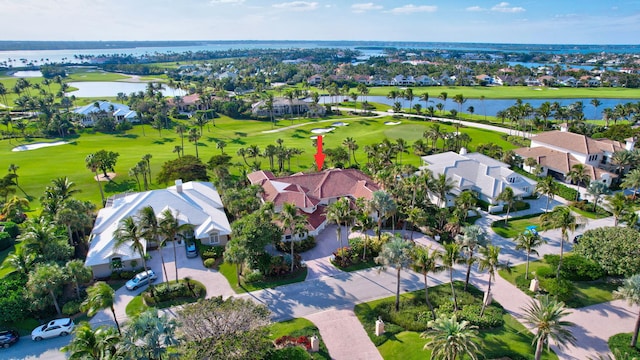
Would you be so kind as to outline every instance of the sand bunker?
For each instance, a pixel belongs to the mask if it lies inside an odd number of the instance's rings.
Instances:
[[[59,142],[47,143],[36,143],[18,146],[12,149],[13,152],[24,151],[33,150],[42,148],[68,144],[68,142],[64,141],[57,141]]]
[[[341,126],[348,126],[348,123],[340,122],[336,122],[332,123],[332,126],[338,127]]]
[[[396,122],[392,122],[388,121],[384,123],[384,125],[388,125],[392,126],[393,125],[398,125],[402,123],[400,121]]]
[[[329,127],[331,128],[316,128],[311,130],[311,133],[318,134],[322,134],[330,132],[336,129],[333,127]]]

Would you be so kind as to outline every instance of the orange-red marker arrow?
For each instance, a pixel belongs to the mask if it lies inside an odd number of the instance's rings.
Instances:
[[[322,136],[318,134],[317,139],[317,153],[314,155],[318,171],[321,171],[324,163],[325,157],[326,156],[322,151],[323,143]]]

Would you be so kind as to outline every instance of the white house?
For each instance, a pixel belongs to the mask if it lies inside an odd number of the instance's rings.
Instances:
[[[164,189],[126,194],[115,198],[99,211],[95,224],[90,236],[90,245],[85,264],[92,269],[95,278],[106,277],[110,275],[114,264],[122,264],[123,269],[134,269],[133,263],[141,266],[141,256],[126,244],[116,249],[114,235],[122,220],[131,216],[136,217],[141,209],[147,206],[152,206],[157,217],[166,210],[171,211],[181,224],[192,224],[192,229],[181,235],[188,238],[200,239],[203,244],[216,245],[225,245],[231,232],[231,228],[223,207],[220,196],[212,184],[207,182],[188,182],[183,184],[181,180],[177,180],[175,185]],[[142,240],[146,249],[146,240]]]
[[[84,126],[93,126],[94,122],[95,114],[102,111],[114,117],[117,122],[121,122],[125,120],[134,123],[138,123],[137,113],[124,104],[114,103],[106,101],[97,101],[97,102],[75,109],[73,112],[82,116],[82,122]]]
[[[326,110],[323,106],[297,99],[290,100],[286,98],[274,98],[272,105],[273,105],[273,116],[275,117],[289,114],[301,116],[307,113],[311,116],[325,116]],[[267,106],[266,101],[262,100],[252,105],[252,114],[256,116],[271,116],[270,112]]]
[[[537,183],[509,169],[509,165],[479,153],[466,153],[466,149],[462,148],[460,154],[449,152],[421,157],[424,164],[420,169],[429,169],[435,177],[445,174],[455,187],[446,196],[446,204],[441,201],[438,194],[429,193],[430,200],[437,205],[454,206],[455,197],[459,195],[464,191],[473,191],[479,199],[498,206],[497,210],[501,209],[500,204],[496,199],[506,187],[512,188],[515,196],[519,198],[532,195]]]

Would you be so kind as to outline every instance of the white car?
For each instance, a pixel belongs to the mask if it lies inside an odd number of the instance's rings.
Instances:
[[[131,280],[127,281],[125,285],[128,290],[134,290],[151,282],[154,282],[157,278],[157,277],[153,270],[147,270],[139,273],[135,276]]]
[[[63,318],[51,321],[34,329],[31,334],[32,340],[39,341],[45,338],[49,338],[59,336],[66,336],[70,334],[74,328],[74,322],[69,318]]]

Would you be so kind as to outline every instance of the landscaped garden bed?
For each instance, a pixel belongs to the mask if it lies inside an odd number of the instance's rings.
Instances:
[[[152,307],[161,309],[184,304],[196,302],[206,296],[206,287],[201,283],[195,280],[189,279],[182,279],[177,283],[173,281],[156,285],[150,285],[154,288],[150,287],[130,301],[126,308],[126,313],[129,317],[134,316],[145,311],[147,308]]]
[[[331,359],[325,344],[324,343],[318,329],[311,321],[301,318],[298,318],[272,324],[269,329],[270,331],[269,338],[274,341],[275,346],[281,348],[272,352],[266,360],[312,359],[316,360]],[[301,351],[297,349],[290,349],[284,347],[288,345],[302,349],[303,347],[310,346],[310,337],[317,336],[319,340],[319,351],[315,352]]]
[[[499,220],[492,223],[491,226],[494,232],[500,236],[504,238],[514,238],[518,235],[524,232],[530,226],[536,226],[541,227],[541,223],[540,216],[536,214],[519,217],[511,218],[505,224],[505,220]]]
[[[356,305],[355,312],[373,342],[377,347],[384,359],[427,359],[431,354],[430,349],[422,350],[427,341],[419,336],[426,329],[428,321],[433,319],[425,300],[424,289],[401,295],[400,311],[395,312],[394,306],[395,296]],[[457,314],[459,320],[466,320],[479,327],[479,335],[483,343],[481,358],[488,359],[506,358],[515,359],[533,359],[534,349],[532,345],[533,335],[515,319],[504,311],[500,305],[495,302],[487,308],[483,317],[479,316],[483,293],[471,286],[468,292],[463,291],[464,284],[456,281],[455,285],[458,304],[461,309]],[[453,314],[450,284],[443,284],[429,289],[429,299],[436,309],[436,314]],[[374,335],[375,321],[380,318],[385,322],[385,333],[379,336]],[[543,359],[558,359],[555,354],[545,351]]]
[[[259,275],[256,280],[252,281],[247,280],[253,280],[250,273],[246,276],[241,277],[241,285],[237,284],[236,266],[225,262],[220,265],[219,270],[222,275],[226,278],[233,290],[237,293],[243,293],[268,288],[272,288],[283,285],[304,281],[307,275],[307,268],[303,266],[296,269],[293,273],[289,273],[278,276],[266,276]]]

